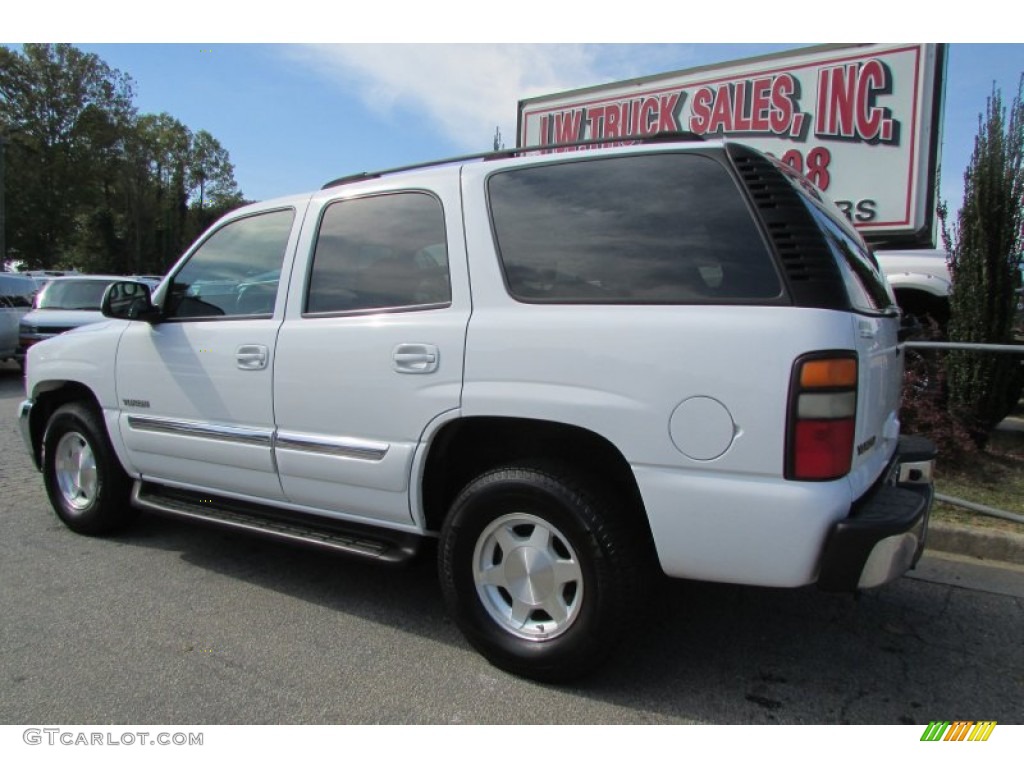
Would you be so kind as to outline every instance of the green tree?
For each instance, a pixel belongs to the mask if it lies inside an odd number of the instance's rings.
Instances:
[[[979,116],[979,129],[970,163],[965,172],[964,200],[952,234],[946,226],[943,211],[943,235],[949,256],[951,279],[949,339],[955,342],[1007,344],[1013,343],[1014,291],[1018,284],[1021,261],[1024,191],[1024,81],[1023,75],[1008,114],[999,91],[994,88],[983,117]],[[950,353],[947,361],[950,412],[963,424],[978,445],[983,447],[992,429],[1014,408],[1024,387],[1024,371],[1018,356],[959,351]]]
[[[70,45],[25,45],[21,54],[0,46],[0,136],[8,137],[6,185],[8,257],[21,259],[30,267],[76,267],[84,271],[120,273],[163,273],[198,233],[223,213],[243,203],[227,150],[207,131],[193,131],[169,114],[138,115],[132,103],[132,79]]]
[[[6,183],[8,249],[31,266],[42,267],[59,266],[70,255],[88,217],[82,213],[95,204],[100,191],[95,179],[107,177],[100,168],[116,154],[118,131],[130,121],[133,112],[131,80],[96,57],[69,45],[25,45],[21,54],[0,46],[0,132],[9,137]]]
[[[190,222],[192,229],[189,235],[190,241],[223,214],[245,202],[234,178],[234,167],[229,158],[229,154],[211,134],[204,130],[199,130],[193,135],[190,150],[189,175],[189,188],[192,217]]]

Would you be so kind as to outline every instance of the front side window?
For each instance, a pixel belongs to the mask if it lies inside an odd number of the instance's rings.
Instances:
[[[445,228],[440,201],[427,193],[407,192],[340,201],[330,204],[325,210],[317,237],[305,309],[309,314],[428,308],[447,305],[451,298]]]
[[[294,210],[286,209],[250,216],[233,221],[219,229],[203,242],[173,279],[165,315],[172,319],[207,319],[248,316],[267,317],[273,314],[284,256],[294,217]]]
[[[568,162],[498,172],[489,179],[488,188],[494,232],[509,292],[516,299],[527,302],[684,304],[771,301],[781,296],[782,287],[771,257],[741,193],[727,170],[713,159],[695,154],[660,153]]]

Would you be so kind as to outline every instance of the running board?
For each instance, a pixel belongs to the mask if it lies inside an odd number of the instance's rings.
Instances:
[[[422,537],[397,531],[348,523],[309,514],[288,511],[166,487],[136,480],[132,493],[132,504],[137,508],[163,516],[203,523],[253,534],[266,538],[298,544],[316,549],[352,555],[392,564],[404,562],[416,556]]]

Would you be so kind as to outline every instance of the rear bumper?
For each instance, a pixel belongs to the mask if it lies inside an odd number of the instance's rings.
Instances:
[[[879,586],[897,578],[915,565],[924,549],[929,516],[934,496],[932,472],[936,451],[932,441],[918,437],[903,437],[884,479],[855,504],[850,515],[833,526],[824,547],[817,584],[826,591],[848,591]]]

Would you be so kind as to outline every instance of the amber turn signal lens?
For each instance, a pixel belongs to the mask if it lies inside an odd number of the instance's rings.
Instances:
[[[805,361],[801,367],[800,382],[801,388],[855,387],[857,383],[857,360],[848,358],[837,358]]]

